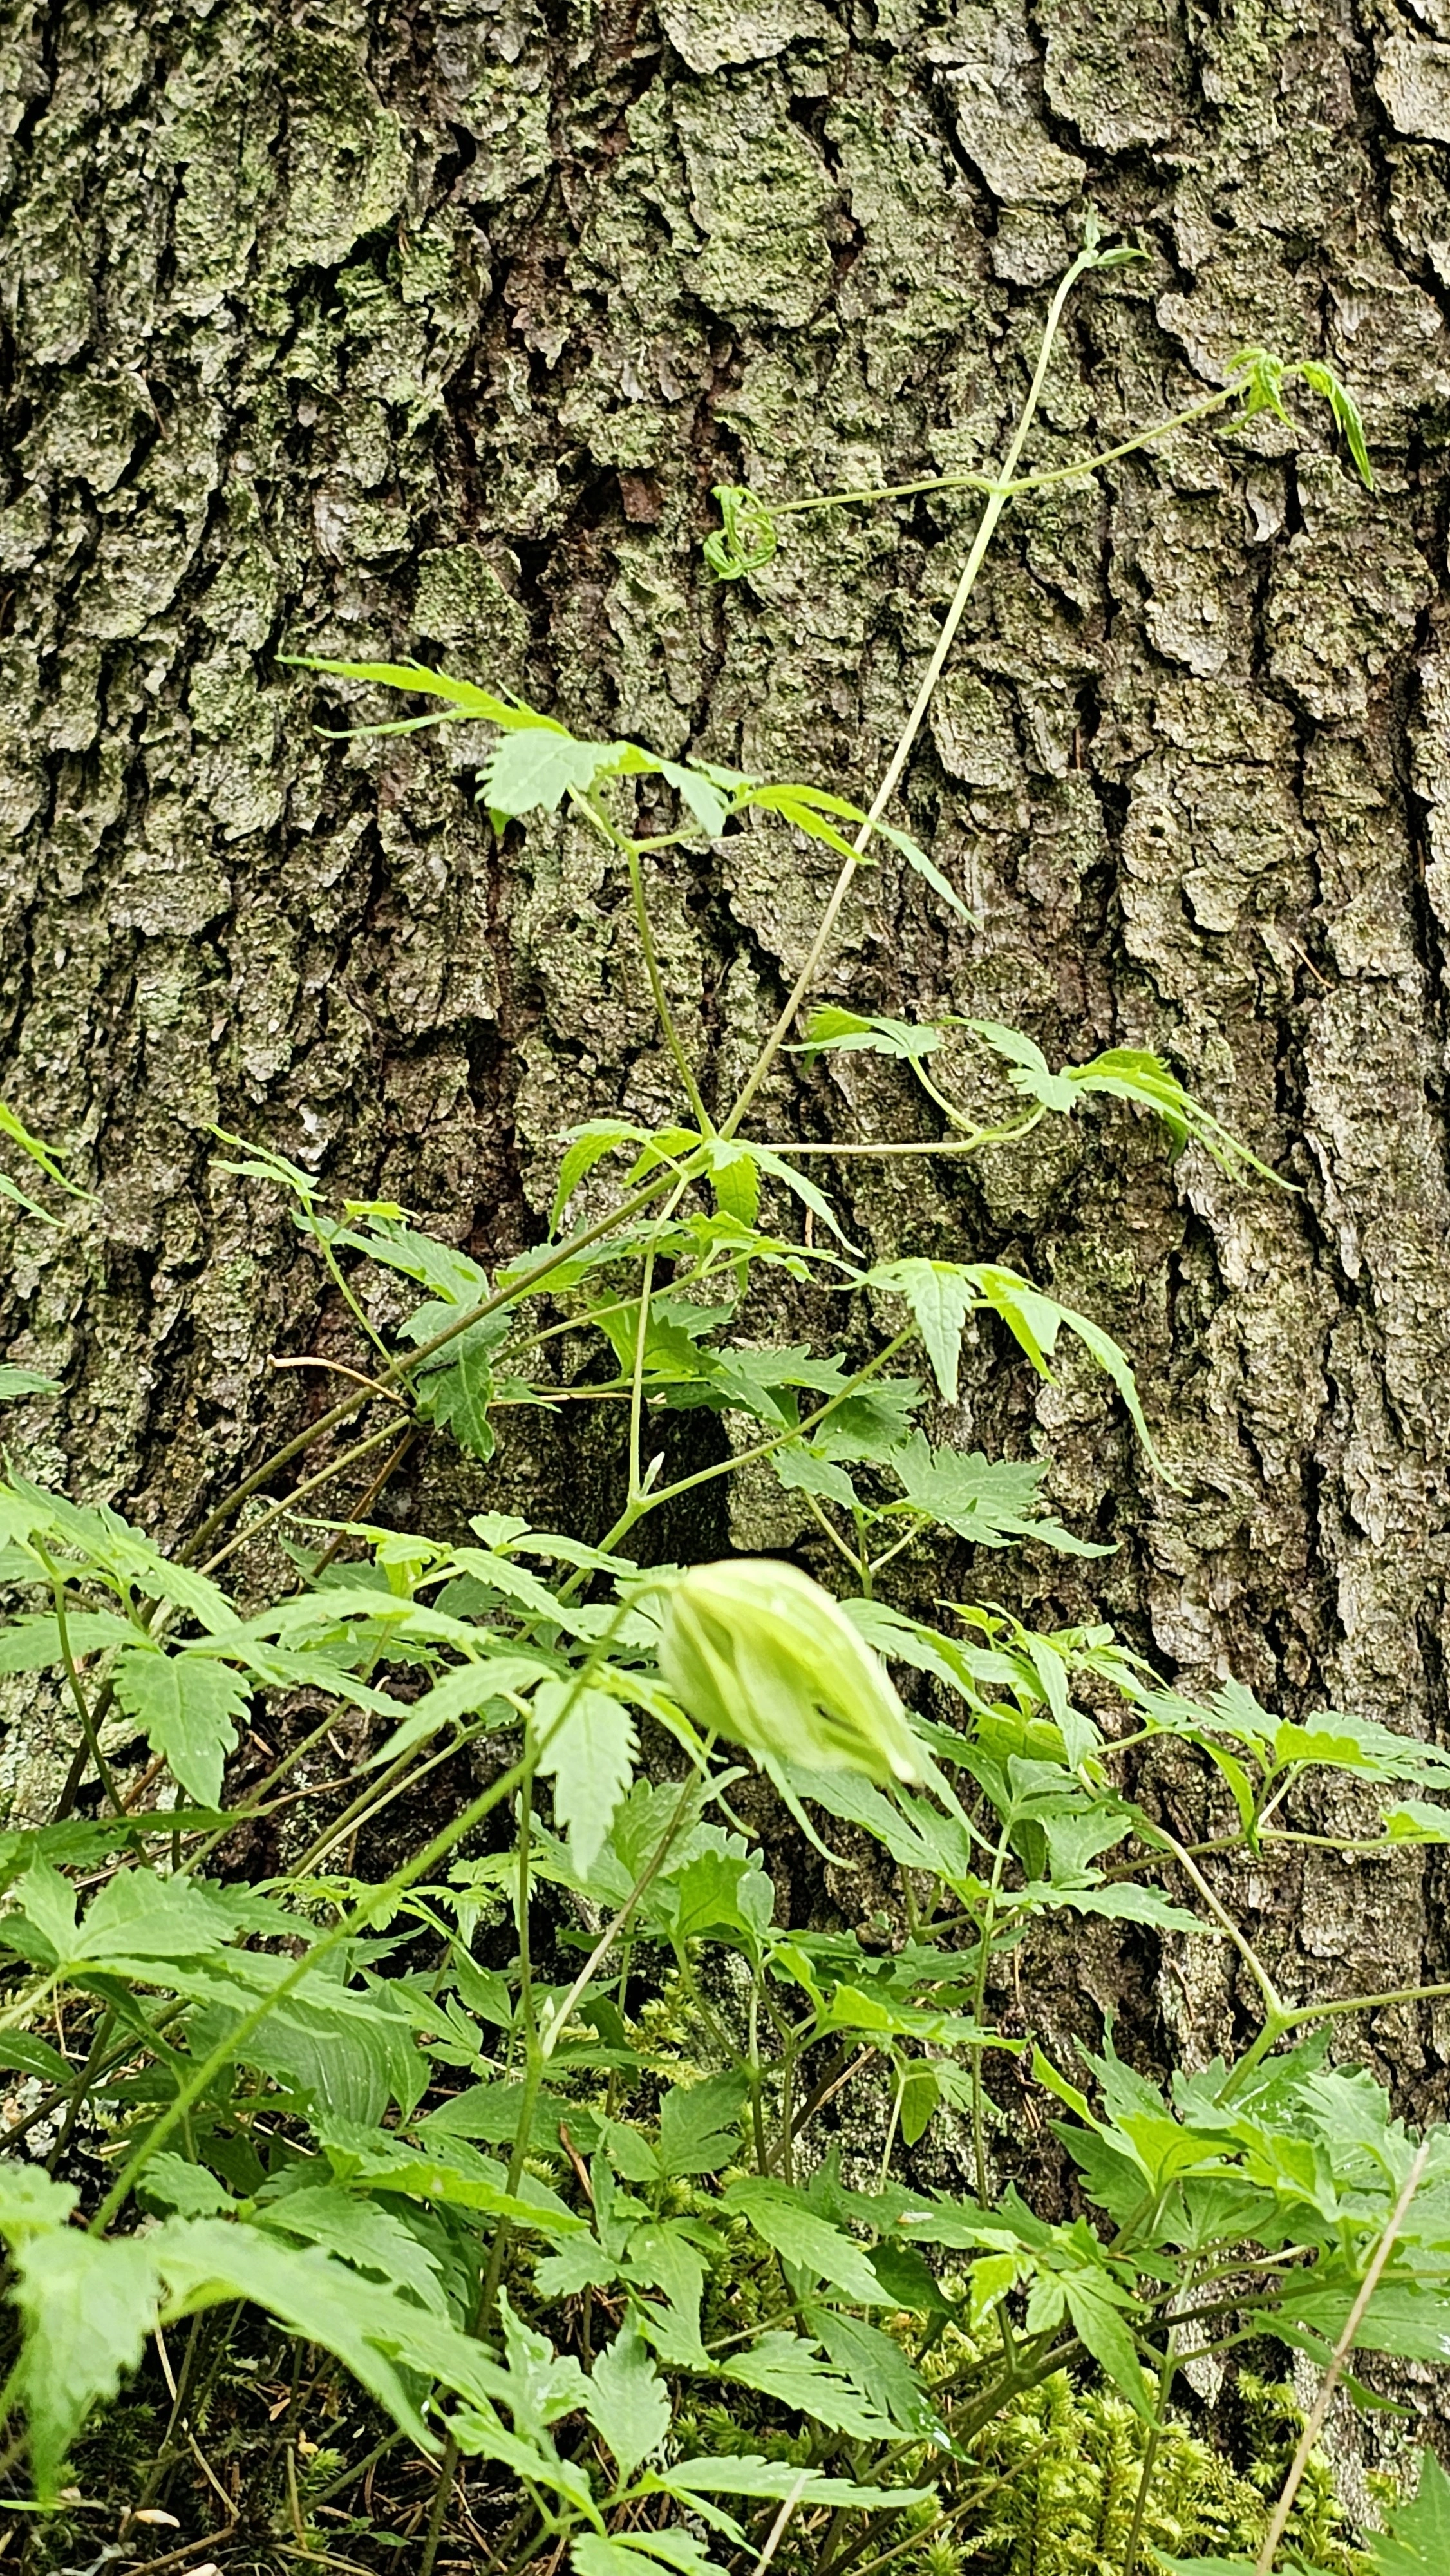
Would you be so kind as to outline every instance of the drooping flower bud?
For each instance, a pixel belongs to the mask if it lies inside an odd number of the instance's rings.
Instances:
[[[743,1558],[692,1568],[671,1587],[659,1650],[659,1666],[667,1687],[699,1726],[743,1745],[765,1763],[803,1769],[860,1771],[878,1781],[920,1778],[920,1755],[904,1709],[883,1665],[826,1591],[786,1561],[768,1558]]]

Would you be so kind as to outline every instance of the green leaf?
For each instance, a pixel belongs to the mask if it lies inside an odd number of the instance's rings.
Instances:
[[[1421,2452],[1418,2488],[1413,2503],[1397,2507],[1389,2518],[1389,2532],[1365,2536],[1374,2576],[1441,2576],[1450,2565],[1450,2479],[1434,2454],[1427,2450]]]
[[[699,1853],[669,1877],[667,1884],[658,1891],[650,1910],[676,1944],[735,1932],[754,1945],[770,1926],[774,1892],[770,1879],[743,1854],[711,1849]],[[662,2118],[676,2095],[670,2094],[662,2107]],[[709,2090],[698,2085],[686,2099]],[[669,2116],[684,2120],[683,2110]],[[699,2116],[705,2116],[705,2105],[699,2105]]]
[[[1039,1907],[1064,1907],[1100,1918],[1140,1922],[1166,1930],[1203,1935],[1217,1935],[1214,1923],[1175,1904],[1155,1888],[1127,1882],[1096,1888],[1034,1885],[1024,1891],[1024,1899]]]
[[[668,2178],[715,2172],[739,2154],[739,2120],[747,2089],[744,2075],[726,2071],[691,2087],[675,2086],[664,2097],[660,2107],[659,2160],[661,2169]]]
[[[437,2374],[462,2393],[486,2396],[500,2377],[462,2332],[392,2291],[365,2280],[329,2253],[278,2243],[264,2229],[214,2219],[172,2220],[141,2241],[157,2261],[177,2302],[190,2312],[235,2299],[253,2301],[297,2334],[335,2356],[423,2451],[436,2450],[436,2440],[424,2423],[399,2363],[429,2379]]]
[[[742,801],[751,807],[776,814],[807,837],[828,846],[838,857],[865,865],[870,864],[828,817],[831,812],[839,812],[848,819],[856,818],[859,812],[845,800],[793,782],[757,786]]]
[[[115,2397],[122,2378],[138,2365],[161,2304],[160,2269],[154,2244],[144,2236],[103,2241],[68,2225],[39,2233],[14,2247],[16,2277],[13,2295],[26,2327],[17,2391],[26,2410],[32,2474],[41,2501],[54,2498],[69,2449],[93,2404]]]
[[[447,2302],[440,2278],[440,2255],[427,2246],[399,2214],[380,2200],[364,2199],[337,2186],[324,2183],[305,2185],[262,2200],[254,2222],[276,2235],[321,2247],[353,2268],[379,2276],[384,2282],[409,2290],[425,2306],[446,2317]]]
[[[709,1173],[717,1209],[745,1226],[753,1227],[758,1219],[760,1196],[759,1166],[753,1153],[746,1147],[711,1140],[709,1148]]]
[[[38,2077],[49,2084],[69,2084],[75,2074],[75,2068],[54,2046],[34,2034],[12,2031],[0,2036],[0,2067]]]
[[[1154,2554],[1158,2567],[1168,2572],[1168,2576],[1256,2576],[1254,2564],[1246,2558],[1196,2557],[1190,2560],[1170,2557],[1155,2549]]]
[[[1089,1318],[1059,1304],[1017,1274],[998,1265],[974,1265],[974,1274],[986,1300],[1004,1321],[1041,1375],[1051,1377],[1048,1361],[1062,1325],[1072,1331],[1118,1388],[1149,1460],[1166,1483],[1181,1488],[1181,1481],[1171,1474],[1152,1441],[1142,1409],[1133,1372],[1124,1353],[1109,1334]]]
[[[1048,1471],[1046,1461],[988,1460],[981,1452],[963,1453],[946,1446],[931,1447],[919,1431],[890,1454],[887,1464],[899,1479],[911,1504],[970,1543],[996,1548],[1024,1538],[1082,1557],[1110,1554],[1112,1549],[1075,1537],[1044,1510],[1040,1489]]]
[[[771,1455],[770,1464],[779,1483],[786,1491],[801,1490],[852,1511],[859,1507],[860,1497],[846,1469],[823,1453],[815,1444],[793,1440],[778,1447]]]
[[[1155,2421],[1142,2369],[1120,2310],[1109,2294],[1105,2276],[1068,2273],[1061,2279],[1067,2307],[1078,2336],[1140,2418],[1150,2425]]]
[[[908,2146],[915,2145],[924,2134],[940,2102],[940,2086],[929,2063],[912,2064],[902,2086],[899,2118],[902,2136]]]
[[[994,1021],[969,1019],[962,1024],[1014,1067],[1010,1077],[1013,1087],[1040,1101],[1045,1107],[1060,1114],[1071,1114],[1079,1095],[1067,1073],[1054,1074],[1037,1044],[1018,1030]]]
[[[161,2150],[151,2157],[137,2186],[139,2199],[147,2210],[186,2217],[211,2217],[233,2210],[233,2194],[204,2166],[171,2151]]]
[[[40,1394],[57,1394],[62,1392],[59,1382],[36,1371],[12,1365],[0,1365],[0,1401],[19,1400],[28,1396]]]
[[[237,1721],[248,1709],[248,1690],[239,1675],[228,1666],[203,1655],[132,1646],[119,1657],[113,1677],[116,1700],[144,1731],[153,1753],[162,1757],[181,1786],[201,1805],[215,1807],[220,1804],[226,1760],[238,1742]]]
[[[633,1724],[623,1703],[603,1691],[560,1678],[542,1684],[533,1702],[540,1746],[538,1769],[554,1781],[555,1824],[568,1834],[571,1855],[577,1869],[587,1875],[607,1836],[616,1810],[631,1783],[636,1742]]]
[[[596,2360],[583,2398],[586,2412],[617,2462],[621,2484],[628,2482],[642,2462],[661,2448],[669,2431],[671,2416],[669,2394],[635,2322],[625,2326]]]
[[[975,1284],[968,1273],[958,1266],[914,1257],[877,1265],[867,1276],[866,1285],[895,1291],[905,1297],[928,1354],[943,1399],[953,1404],[957,1401],[960,1352],[964,1320],[977,1302]]]
[[[93,1898],[64,1962],[68,1965],[114,1965],[123,1960],[162,1962],[219,1955],[238,1920],[237,1907],[222,1890],[179,1876],[161,1876],[138,1866],[113,1875]],[[16,1894],[33,1920],[35,1913],[33,1886],[39,1874],[38,1866],[21,1881]],[[246,1909],[246,1891],[237,1890],[243,1913]]]
[[[834,1005],[816,1007],[808,1021],[805,1040],[788,1051],[810,1058],[825,1051],[868,1051],[901,1061],[915,1061],[937,1050],[942,1043],[941,1031],[934,1026],[916,1026],[883,1016],[864,1016]]]
[[[455,717],[489,722],[509,728],[525,723],[551,729],[549,721],[520,706],[508,704],[470,682],[457,680],[419,664],[361,663],[321,657],[279,654],[278,663],[406,692],[439,697],[447,702],[448,711]],[[390,732],[398,728],[378,726],[354,729],[361,733]]]
[[[13,1110],[0,1100],[0,1135],[9,1139],[59,1187],[73,1197],[85,1198],[91,1195],[67,1178],[61,1167],[62,1160],[69,1158],[61,1150],[47,1145],[30,1132]]]
[[[416,1382],[417,1408],[421,1418],[451,1429],[460,1446],[484,1462],[492,1457],[496,1444],[490,1413],[495,1390],[493,1370],[485,1350],[464,1351],[451,1365],[430,1371]]]
[[[558,1184],[550,1216],[550,1234],[556,1231],[567,1203],[580,1183],[609,1152],[626,1143],[637,1144],[641,1141],[641,1130],[620,1120],[600,1119],[569,1131],[569,1147],[561,1164]]]
[[[483,792],[491,814],[512,818],[536,809],[554,812],[568,792],[586,793],[600,773],[614,767],[624,746],[618,743],[580,741],[565,733],[534,728],[509,734],[491,751],[483,772]]]
[[[723,2572],[692,2534],[678,2527],[661,2530],[646,2528],[607,2539],[594,2532],[575,2532],[570,2544],[575,2576],[659,2576],[660,2562],[677,2576],[723,2576]]]
[[[1343,436],[1361,480],[1369,491],[1375,490],[1374,474],[1369,457],[1362,418],[1352,397],[1332,368],[1322,362],[1302,361],[1299,368],[1306,384],[1328,401],[1334,421]]]
[[[933,2488],[880,2488],[802,2470],[787,2462],[746,2455],[729,2458],[691,2458],[671,2465],[655,2482],[660,2488],[685,2497],[720,2494],[782,2501],[791,2496],[801,2503],[902,2510],[931,2500]]]
[[[1441,1843],[1450,1841],[1450,1807],[1409,1798],[1401,1799],[1383,1819],[1383,1831],[1391,1842]]]
[[[935,862],[914,838],[896,828],[878,821],[873,828],[905,857],[912,868],[960,920],[975,928],[982,928],[981,918],[967,906]]]
[[[878,2410],[888,2416],[901,2434],[942,2444],[944,2434],[937,2414],[899,2343],[887,2332],[843,2311],[811,2307],[805,2321],[834,2364]],[[917,2249],[888,2244],[877,2248],[872,2259],[898,2305],[947,2320],[955,2313],[943,2299]]]
[[[814,2344],[789,2332],[773,2331],[762,2335],[751,2347],[725,2364],[724,2377],[765,2395],[831,2429],[861,2441],[889,2441],[896,2430],[891,2420],[865,2401],[842,2374],[822,2361]]]
[[[46,1669],[63,1661],[58,1626],[53,1612],[17,1617],[0,1626],[0,1674]],[[111,1648],[136,1644],[140,1633],[134,1623],[111,1611],[85,1611],[67,1607],[67,1632],[72,1654],[77,1661]]]
[[[789,2185],[753,2176],[730,2184],[722,2196],[725,2208],[745,2216],[757,2234],[786,2261],[819,2278],[859,2305],[889,2305],[891,2300],[872,2270],[864,2249],[839,2228],[819,2217]]]
[[[73,1888],[47,1860],[39,1857],[33,1860],[15,1888],[16,1906],[20,1919],[40,1941],[39,1954],[33,1940],[25,1945],[24,1954],[50,1966],[69,1960],[79,1940],[76,1928],[77,1902]],[[10,1942],[18,1927],[7,1919],[2,1935]]]
[[[662,759],[657,764],[659,772],[677,792],[707,838],[713,840],[722,834],[731,809],[731,801],[714,780],[698,768]]]

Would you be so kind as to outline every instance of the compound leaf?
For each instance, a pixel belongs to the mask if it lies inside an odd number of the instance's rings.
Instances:
[[[668,2392],[636,2323],[626,2325],[596,2360],[584,2398],[585,2409],[613,2455],[623,2483],[629,2480],[642,2462],[660,2449],[670,2428],[671,2412]]]
[[[113,1678],[117,1701],[144,1731],[153,1752],[164,1758],[177,1781],[200,1805],[214,1807],[220,1804],[226,1759],[238,1743],[237,1722],[249,1705],[246,1685],[234,1670],[210,1657],[137,1646],[128,1648],[118,1660]]]

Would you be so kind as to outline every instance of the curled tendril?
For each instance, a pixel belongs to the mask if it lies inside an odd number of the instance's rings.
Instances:
[[[719,580],[734,580],[760,568],[771,560],[779,547],[776,526],[765,504],[745,487],[714,486],[714,497],[720,507],[722,526],[705,540],[703,550],[708,564]]]

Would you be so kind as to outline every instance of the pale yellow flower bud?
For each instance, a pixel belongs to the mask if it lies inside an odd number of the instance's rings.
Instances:
[[[690,1569],[671,1587],[658,1656],[665,1684],[698,1726],[745,1746],[767,1764],[814,1771],[853,1770],[879,1781],[920,1778],[920,1755],[905,1711],[882,1663],[827,1592],[783,1559],[732,1559]]]

